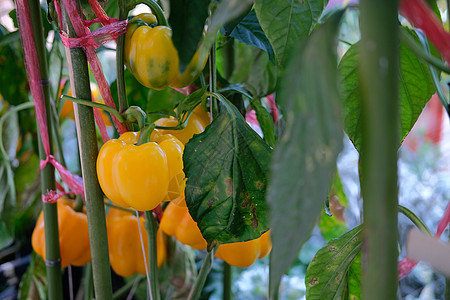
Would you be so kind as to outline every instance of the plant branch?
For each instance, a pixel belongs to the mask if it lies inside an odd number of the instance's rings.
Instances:
[[[396,299],[398,282],[397,275],[398,252],[397,243],[398,219],[397,208],[398,202],[397,153],[399,142],[399,102],[398,95],[399,49],[398,1],[386,0],[373,1],[369,0],[360,0],[360,23],[361,35],[360,62],[362,94],[361,103],[362,136],[360,158],[360,173],[361,189],[363,200],[363,212],[365,227],[363,232],[362,281],[362,299]]]
[[[112,299],[112,287],[107,236],[103,194],[98,181],[96,170],[96,159],[98,155],[98,146],[93,111],[91,107],[77,104],[75,108],[75,114],[81,165],[84,185],[90,242],[92,261],[92,269],[95,295],[96,299],[107,300]],[[66,48],[66,53],[69,69],[70,80],[72,91],[77,98],[82,99],[91,99],[89,74],[87,62],[87,58],[82,48]],[[63,23],[66,31],[70,37],[77,37],[76,33],[64,7],[62,7],[63,11]]]
[[[191,300],[195,300],[200,298],[201,292],[206,281],[207,276],[211,268],[214,256],[213,254],[214,252],[214,248],[212,251],[208,252],[207,253],[204,259],[199,273],[190,292],[188,299]]]
[[[106,111],[112,115],[114,115],[121,123],[126,121],[126,120],[118,111],[111,107],[105,104],[100,103],[73,97],[65,95],[63,95],[61,99],[66,100],[64,101],[69,101],[84,105],[85,106],[98,108]]]
[[[430,235],[432,235],[430,230],[428,228],[419,217],[412,212],[412,211],[405,207],[401,205],[398,205],[398,211],[410,219],[420,230],[429,234]]]
[[[146,211],[145,214],[146,221],[145,225],[147,230],[149,246],[148,251],[149,249],[149,271],[152,299],[156,300],[160,300],[160,296],[158,276],[157,255],[157,240],[156,235],[157,237],[156,221],[151,211]]]

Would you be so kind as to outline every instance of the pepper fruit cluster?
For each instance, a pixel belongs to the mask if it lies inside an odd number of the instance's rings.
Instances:
[[[160,225],[160,229],[168,235],[175,236],[179,242],[198,250],[204,250],[208,246],[200,231],[197,224],[190,215],[183,196],[169,203],[164,212]],[[267,231],[258,238],[253,240],[242,242],[223,244],[218,247],[215,255],[229,264],[238,267],[247,267],[253,264],[257,259],[265,257],[271,250],[272,246],[270,238],[270,231]]]
[[[145,86],[153,89],[160,90],[170,87],[181,88],[189,85],[199,76],[207,61],[207,56],[200,62],[198,50],[194,55],[184,72],[179,75],[179,58],[178,53],[173,44],[172,39],[172,30],[166,26],[158,26],[156,17],[152,14],[148,13],[143,13],[134,17],[129,21],[125,38],[125,62],[127,67],[139,82]]]

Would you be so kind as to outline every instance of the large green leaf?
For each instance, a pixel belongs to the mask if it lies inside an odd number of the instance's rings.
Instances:
[[[305,278],[306,290],[306,299],[311,300],[340,299],[349,299],[349,293],[357,298],[350,299],[359,299],[358,295],[360,294],[358,282],[358,277],[361,273],[360,257],[358,255],[361,249],[361,242],[362,238],[360,236],[362,227],[358,226],[339,238],[331,241],[324,247],[319,250],[308,267]],[[352,265],[355,260],[355,265]]]
[[[430,99],[434,92],[434,89],[430,73],[426,65],[419,60],[416,55],[405,46],[403,44],[400,48],[400,70],[399,83],[401,142],[411,130],[425,105]],[[344,104],[345,124],[345,128],[346,132],[356,148],[359,152],[361,140],[361,113],[360,100],[361,94],[359,78],[359,70],[358,66],[359,56],[358,52],[359,44],[354,44],[347,52],[342,59],[339,65],[339,70],[343,79],[342,99]]]
[[[246,89],[250,91],[254,98],[260,98],[268,95],[274,92],[277,85],[278,67],[271,63],[268,54],[264,51],[255,47],[246,45],[242,43],[237,43],[235,48],[236,54],[236,67],[230,79],[230,82],[235,83],[243,83]]]
[[[186,145],[183,158],[184,164],[184,170],[187,178],[186,191],[186,201],[190,214],[197,223],[210,248],[218,244],[243,241],[257,238],[268,229],[268,214],[265,202],[265,194],[268,178],[271,149],[248,125],[235,107],[222,96],[218,95],[222,105],[221,113],[206,129],[203,133],[194,136]]]
[[[172,40],[176,49],[177,49],[180,61],[180,72],[183,72],[191,60],[197,48],[202,36],[206,19],[208,15],[208,8],[211,0],[170,0],[170,10],[169,23],[172,29]]]
[[[256,13],[262,28],[273,47],[278,64],[283,66],[292,49],[293,51],[300,40],[305,38],[310,34],[317,22],[327,2],[326,0],[257,0],[255,6]]]
[[[318,219],[323,203],[327,197],[336,167],[337,156],[342,147],[343,131],[341,116],[341,105],[339,97],[336,48],[337,44],[337,34],[342,13],[334,14],[325,24],[319,26],[305,42],[290,62],[282,81],[277,101],[283,109],[286,122],[285,129],[274,152],[271,170],[271,181],[269,186],[267,199],[270,209],[273,247],[271,257],[270,289],[272,296],[275,292],[275,287],[296,257],[302,245],[306,241]]]

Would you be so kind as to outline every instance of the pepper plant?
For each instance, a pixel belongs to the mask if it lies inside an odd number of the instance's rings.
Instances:
[[[266,298],[278,300],[280,283],[321,218],[319,228],[328,242],[309,264],[305,277],[306,299],[395,299],[399,278],[407,275],[415,265],[406,258],[399,262],[398,211],[408,216],[421,230],[428,231],[414,213],[398,205],[397,150],[435,92],[448,114],[448,96],[440,81],[450,72],[450,34],[444,27],[440,11],[448,10],[448,3],[419,0],[382,1],[262,0],[252,1],[170,0],[52,0],[46,2],[17,0],[10,15],[17,24],[11,30],[0,24],[0,90],[0,157],[0,258],[3,262],[15,251],[35,252],[18,288],[18,298],[53,299],[72,297],[75,291],[86,299],[121,299],[125,297],[198,299],[209,296],[204,283],[213,278],[214,265],[223,260],[223,300],[232,298],[230,267],[248,268],[257,258],[270,257]],[[363,202],[363,220],[355,227],[342,230],[342,185],[335,166],[347,136],[359,154],[359,172]],[[354,11],[358,11],[360,41],[350,44],[340,38],[343,20]],[[67,125],[76,128],[77,147],[65,148]],[[43,210],[32,233],[25,240],[22,234],[31,232],[41,206]],[[447,212],[439,224],[444,229],[449,221]],[[139,3],[151,11],[141,13]],[[323,215],[325,206],[332,215]],[[73,109],[73,119],[65,116]],[[41,180],[40,190],[33,182]]]

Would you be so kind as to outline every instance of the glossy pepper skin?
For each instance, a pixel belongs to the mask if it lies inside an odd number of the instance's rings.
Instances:
[[[105,143],[100,150],[97,160],[97,172],[100,185],[104,193],[111,201],[120,206],[131,207],[137,210],[144,211],[151,210],[165,200],[176,199],[184,189],[185,184],[182,157],[184,146],[180,141],[171,135],[164,135],[154,129],[149,142],[136,147],[139,136],[139,132],[126,132],[117,139],[112,139]]]
[[[184,144],[185,144],[192,138],[194,134],[198,134],[204,131],[207,126],[212,122],[208,113],[204,111],[199,104],[193,111],[189,117],[188,121],[185,128],[181,130],[160,130],[161,132],[174,135],[177,138]],[[169,118],[161,118],[156,121],[155,124],[161,126],[170,127],[174,127],[178,124],[177,120]]]
[[[203,237],[196,223],[190,215],[183,196],[171,202],[164,211],[161,221],[160,228],[168,235],[175,236],[180,243],[188,245],[197,250],[204,250],[207,246],[207,242]],[[247,267],[253,264],[257,259],[262,258],[270,252],[271,249],[270,230],[256,239],[244,242],[224,244],[218,246],[215,256],[233,266],[242,267]]]
[[[250,241],[233,243],[225,244],[220,245],[216,251],[215,256],[225,261],[229,264],[233,266],[240,267],[248,267],[254,263],[257,259],[262,258],[267,255],[270,251],[272,247],[270,237],[270,231],[267,231],[258,238]]]
[[[137,217],[132,213],[122,210],[114,208],[110,208],[107,217],[107,224],[108,244],[111,268],[119,275],[125,277],[138,273],[145,275],[145,269],[144,260],[139,233],[138,222]],[[157,230],[157,262],[158,268],[162,266],[167,256],[167,250],[162,230]],[[141,216],[139,219],[141,227],[146,259],[145,263],[148,263],[148,239],[147,232],[144,225],[145,219]]]
[[[77,212],[73,210],[73,203],[67,200],[60,198],[57,203],[58,218],[59,241],[61,260],[61,267],[65,269],[68,265],[81,266],[86,264],[91,261],[91,256],[89,238],[87,218],[86,214],[81,212]],[[43,212],[41,211],[32,234],[32,246],[35,252],[45,259],[45,242],[44,219]]]
[[[175,236],[180,243],[188,245],[197,250],[204,250],[207,246],[207,242],[203,237],[196,223],[190,215],[183,196],[171,202],[170,202],[164,211],[163,216],[161,220],[160,227],[161,230],[168,235]]]
[[[179,74],[179,60],[178,53],[173,44],[172,39],[172,32],[170,28],[166,26],[157,26],[157,21],[155,15],[148,13],[143,13],[132,18],[129,22],[125,38],[125,58],[126,66],[140,83],[147,87],[158,90],[166,89],[169,86],[179,88],[187,86],[193,82],[199,75],[206,64],[207,56],[200,62],[198,50],[189,64],[183,74]]]

